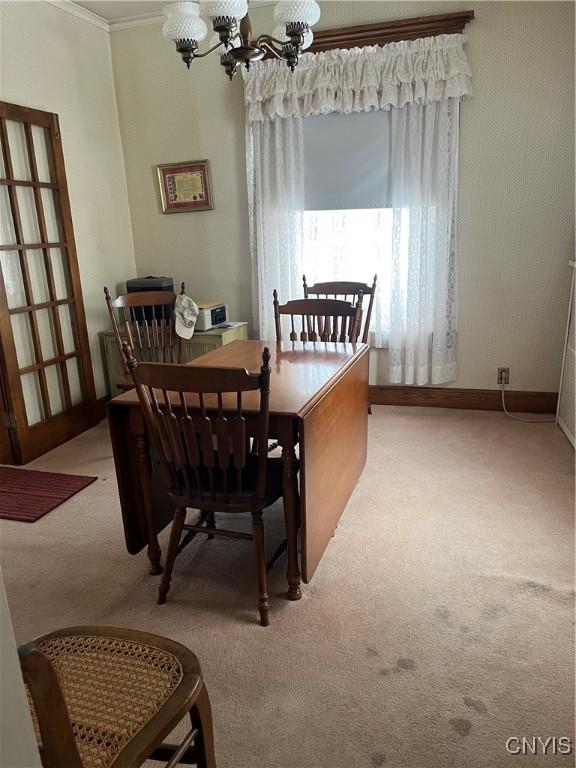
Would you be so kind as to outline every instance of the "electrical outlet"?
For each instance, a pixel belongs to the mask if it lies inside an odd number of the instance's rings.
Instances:
[[[510,374],[510,369],[507,367],[499,367],[497,375],[497,383],[501,385],[504,384],[504,385],[509,384]]]

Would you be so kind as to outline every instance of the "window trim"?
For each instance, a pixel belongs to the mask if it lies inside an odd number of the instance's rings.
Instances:
[[[337,48],[345,49],[373,45],[384,45],[391,42],[414,39],[445,34],[463,33],[465,27],[474,17],[474,10],[400,19],[369,24],[326,29],[322,30],[314,30],[314,41],[308,50],[315,53]]]

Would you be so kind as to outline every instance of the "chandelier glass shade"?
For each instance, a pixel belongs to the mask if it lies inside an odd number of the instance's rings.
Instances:
[[[166,39],[174,43],[188,69],[195,58],[201,58],[219,49],[221,53],[220,62],[231,79],[242,64],[249,70],[251,63],[262,59],[269,53],[279,59],[285,60],[289,68],[293,71],[303,50],[311,45],[313,38],[311,26],[317,23],[320,17],[320,8],[316,0],[279,0],[274,9],[274,19],[277,25],[272,35],[260,35],[253,41],[247,0],[200,0],[199,4],[190,0],[183,0],[167,5],[164,9],[166,20],[163,26],[163,34]],[[208,36],[207,20],[215,31],[207,51],[199,52],[199,44]]]

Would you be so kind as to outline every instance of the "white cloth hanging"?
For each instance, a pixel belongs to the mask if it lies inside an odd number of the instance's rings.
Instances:
[[[388,379],[391,383],[420,384],[448,382],[456,377],[456,222],[459,101],[471,93],[470,69],[463,49],[464,35],[456,34],[354,49],[303,55],[293,75],[282,61],[262,61],[245,75],[247,173],[256,318],[254,322],[262,338],[274,338],[271,292],[276,287],[282,302],[301,296],[301,274],[306,270],[311,279],[370,279],[378,271],[380,280],[372,326],[371,344],[388,349]],[[335,208],[322,216],[307,209],[307,201],[323,192],[307,193],[304,160],[308,130],[303,132],[303,120],[336,113],[346,122],[348,114],[384,110],[386,139],[373,147],[374,179],[364,180],[359,205],[375,208],[369,235],[355,246],[350,231],[355,211]],[[330,274],[313,275],[315,258],[331,264]],[[349,130],[349,153],[353,159],[355,130]],[[369,191],[385,185],[382,195]],[[337,196],[327,183],[326,195]],[[372,193],[373,203],[364,198]],[[338,149],[333,162],[338,163]]]

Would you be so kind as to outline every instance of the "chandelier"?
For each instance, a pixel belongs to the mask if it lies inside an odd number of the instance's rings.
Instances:
[[[274,19],[277,25],[272,35],[261,35],[253,40],[247,0],[200,0],[199,4],[188,0],[170,3],[164,9],[166,20],[163,26],[163,36],[174,43],[188,69],[195,58],[202,58],[223,47],[220,63],[231,80],[242,64],[249,70],[251,63],[261,60],[268,52],[286,62],[291,71],[296,67],[300,54],[311,45],[314,36],[310,28],[320,19],[320,8],[316,0],[279,0],[274,9]],[[199,53],[199,43],[207,37],[208,28],[204,19],[210,21],[215,34],[207,51]]]

